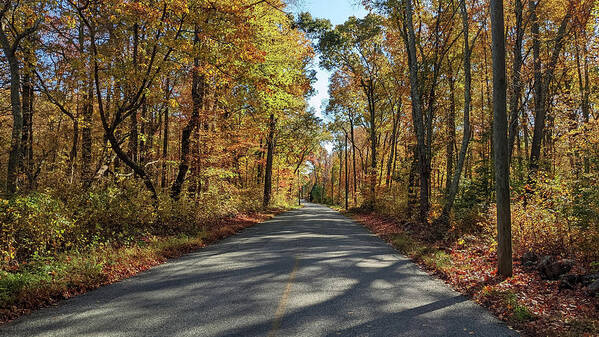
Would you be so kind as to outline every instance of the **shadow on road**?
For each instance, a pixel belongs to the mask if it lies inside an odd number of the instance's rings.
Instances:
[[[66,301],[57,307],[45,309],[0,328],[0,335],[25,336],[264,336],[270,335],[294,336],[517,336],[482,308],[449,289],[441,282],[432,278],[363,228],[333,210],[309,203],[305,208],[288,212],[208,248],[158,267],[127,280]],[[282,303],[281,297],[288,286],[289,294],[284,303],[280,326],[273,326],[275,313]],[[297,259],[297,270],[291,282],[289,276]]]

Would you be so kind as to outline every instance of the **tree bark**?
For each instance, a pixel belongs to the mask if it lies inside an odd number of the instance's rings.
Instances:
[[[169,125],[169,118],[170,110],[169,112],[170,88],[170,75],[166,80],[166,98],[167,104],[164,113],[164,130],[163,134],[162,155],[162,163],[161,182],[161,186],[164,188],[167,184],[167,167],[168,149]]]
[[[576,61],[577,67],[578,81],[581,103],[582,118],[584,123],[588,123],[590,115],[590,109],[589,98],[590,94],[589,73],[587,50],[586,41],[583,40],[583,47],[582,49],[583,53],[582,57],[584,59],[581,66],[581,57],[577,38],[575,42]],[[589,173],[590,169],[590,161],[588,155],[584,155],[583,161],[584,173]]]
[[[339,140],[339,165],[338,190],[338,197],[339,203],[337,204],[341,205],[342,203],[342,189],[343,169],[343,151],[342,147],[341,140]]]
[[[11,111],[13,120],[9,158],[7,168],[7,173],[6,192],[9,197],[16,192],[18,169],[21,151],[20,145],[22,137],[23,119],[21,106],[20,89],[21,83],[18,59],[15,54],[16,50],[10,43],[7,38],[4,31],[4,27],[0,27],[0,41],[6,58],[9,64],[10,74],[10,89]]]
[[[71,145],[71,150],[69,156],[70,172],[72,178],[75,174],[76,170],[77,158],[78,149],[79,131],[79,120],[77,114],[72,121],[73,129],[73,133]]]
[[[344,131],[345,139],[345,209],[348,210],[349,206],[349,180],[348,159],[348,136],[347,132]]]
[[[534,75],[535,119],[529,166],[530,166],[529,175],[532,180],[532,176],[539,169],[540,152],[545,129],[545,122],[548,108],[548,104],[550,100],[549,87],[553,79],[556,66],[563,46],[567,31],[567,27],[571,17],[571,9],[569,8],[565,17],[563,18],[557,33],[550,60],[544,73],[542,71],[542,65],[540,55],[539,20],[537,19],[536,4],[531,13],[533,42]]]
[[[357,204],[357,182],[356,161],[356,148],[354,136],[354,122],[353,111],[352,114],[350,118],[350,134],[352,146],[352,159],[353,163],[352,167],[353,171],[353,189],[352,193],[354,204],[355,207]]]
[[[456,167],[442,213],[443,218],[448,219],[456,197],[465,160],[471,136],[470,123],[471,93],[471,56],[472,48],[469,39],[469,19],[465,0],[461,0],[460,5],[462,20],[464,39],[463,66],[464,64],[464,96],[463,129],[463,134],[461,146]]]
[[[507,134],[508,125],[507,120],[506,92],[507,88],[506,74],[504,25],[503,0],[491,0],[490,7],[492,43],[493,77],[493,103],[494,119],[493,128],[496,190],[498,241],[497,253],[498,261],[498,273],[506,278],[512,275],[512,254],[511,231],[510,191],[509,172],[509,154]]]
[[[93,82],[91,76],[87,78],[87,82],[84,80],[82,91],[84,92],[82,97],[83,103],[82,113],[83,117],[83,123],[81,133],[81,155],[82,159],[81,164],[81,178],[85,189],[91,185],[93,178],[92,168],[93,148],[92,150],[93,142],[92,136],[93,120]],[[82,56],[85,50],[85,40],[83,23],[79,28],[79,44],[80,52]]]
[[[29,59],[31,51],[27,51],[27,58],[25,62],[27,63],[24,68],[24,72],[22,88],[22,103],[23,123],[23,127],[21,141],[21,167],[22,171],[27,172],[30,179],[32,179],[31,172],[32,174],[33,156],[33,108],[34,94],[33,77],[29,68],[33,60]],[[30,186],[33,185],[33,181],[29,181]]]
[[[93,98],[93,92],[90,84],[89,88],[83,98],[83,123],[81,133],[81,154],[82,160],[81,171],[81,175],[84,186],[89,187],[93,178],[92,173],[92,157],[93,151],[92,147],[93,143],[92,135],[93,121],[93,106],[92,102]]]
[[[10,96],[11,112],[13,119],[9,157],[7,168],[6,195],[10,197],[16,192],[19,165],[21,158],[21,144],[23,129],[23,116],[20,93],[21,87],[21,75],[19,67],[19,61],[16,53],[21,44],[22,40],[36,31],[41,21],[39,19],[31,26],[20,32],[18,32],[14,26],[6,27],[2,20],[7,14],[8,7],[12,3],[6,2],[0,14],[0,46],[3,50],[4,56],[7,60],[9,65],[10,83]],[[14,35],[11,42],[9,38],[10,31]]]
[[[456,139],[456,130],[455,121],[456,117],[455,90],[455,79],[453,75],[452,66],[449,71],[450,71],[448,81],[449,81],[450,95],[450,106],[447,121],[447,136],[448,138],[446,146],[446,171],[447,175],[446,180],[446,195],[449,195],[452,179],[454,167],[454,150]]]
[[[269,206],[271,201],[272,185],[272,173],[273,159],[274,147],[275,135],[276,121],[275,117],[272,112],[269,119],[269,131],[267,139],[267,155],[265,169],[264,195],[263,202],[263,207],[265,208]]]
[[[412,115],[417,142],[416,150],[415,150],[420,176],[420,206],[419,219],[422,223],[427,221],[429,206],[429,180],[426,141],[425,140],[425,128],[421,103],[421,98],[418,62],[416,52],[416,38],[413,23],[413,12],[411,0],[404,0],[405,7],[404,24],[404,40],[408,54],[408,64],[410,76],[410,89],[412,108]]]
[[[151,135],[151,127],[148,120],[147,111],[148,106],[147,105],[145,96],[144,95],[143,102],[141,109],[141,117],[140,134],[141,136],[139,140],[139,161],[143,166],[147,162],[148,158],[147,157],[147,150],[149,142]]]
[[[515,27],[515,41],[513,49],[513,62],[512,75],[513,79],[512,86],[512,91],[510,97],[510,111],[508,147],[510,160],[513,156],[513,152],[514,144],[518,130],[522,89],[521,71],[523,64],[523,58],[522,53],[524,32],[522,15],[523,9],[522,0],[515,0],[514,7],[514,11],[516,20]]]
[[[368,101],[368,109],[370,121],[369,131],[371,159],[370,168],[370,172],[367,173],[370,181],[370,194],[368,200],[369,206],[373,207],[376,203],[376,198],[377,168],[377,145],[376,122],[376,104],[374,94],[374,80],[371,78],[366,81],[362,80],[361,82],[363,89]]]
[[[334,159],[335,158],[331,157],[331,203],[335,204],[334,203],[334,168],[333,163]]]
[[[264,157],[263,140],[261,137],[260,142],[259,149],[257,154],[258,158],[257,172],[256,179],[256,184],[259,185],[262,183],[263,175],[263,166],[262,161]]]
[[[534,88],[535,118],[535,122],[532,141],[530,159],[530,170],[535,172],[538,168],[538,162],[540,155],[540,151],[545,121],[545,110],[543,106],[544,99],[543,96],[543,83],[542,67],[540,55],[540,48],[539,25],[536,11],[536,7],[538,3],[531,0],[529,3],[531,14],[530,12],[532,43],[533,55]]]
[[[388,159],[387,166],[386,182],[386,186],[388,189],[391,185],[392,172],[392,168],[396,152],[397,134],[399,123],[401,111],[401,106],[402,104],[400,99],[397,108],[397,112],[393,114],[391,142],[390,155]]]
[[[138,112],[136,108],[130,117],[129,136],[129,151],[128,155],[134,160],[132,161],[138,161],[138,143],[139,139],[138,132]],[[134,23],[133,30],[133,68],[136,75],[137,75],[139,69],[138,50],[139,38],[138,29],[138,25]]]
[[[194,131],[199,125],[199,114],[205,95],[205,80],[204,76],[199,74],[200,59],[196,56],[194,59],[194,66],[192,72],[192,113],[189,122],[182,131],[181,142],[181,160],[176,178],[172,185],[170,194],[172,198],[176,200],[179,199],[183,184],[191,162],[191,137]],[[194,42],[196,45],[199,41],[199,27],[196,25],[194,35],[195,35]]]

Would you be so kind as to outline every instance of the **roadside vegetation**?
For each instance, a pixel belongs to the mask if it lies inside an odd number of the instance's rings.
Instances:
[[[284,0],[38,1],[0,1],[0,284],[0,308],[3,321],[43,305],[116,280],[229,235],[265,217],[272,208],[289,208],[300,197],[353,211],[373,231],[514,326],[532,335],[598,335],[599,251],[599,105],[598,4],[592,0],[433,0],[363,0],[369,14],[334,26],[328,20],[296,12]],[[324,102],[322,120],[307,104],[314,92],[315,62],[331,73],[328,100]]]
[[[306,183],[304,160],[319,149],[322,136],[320,121],[307,107],[306,98],[310,95],[312,75],[308,67],[314,52],[307,39],[284,12],[286,5],[281,1],[37,1],[0,1],[0,324],[31,310],[123,278],[226,237],[296,204],[300,187]]]
[[[265,210],[255,196],[240,197],[236,200],[219,200],[217,195],[205,195],[209,199],[193,201],[185,198],[174,202],[166,195],[155,208],[150,195],[142,187],[132,183],[125,187],[92,189],[64,200],[54,193],[34,193],[4,201],[0,220],[4,226],[2,235],[4,262],[0,271],[0,323],[16,318],[33,310],[131,276],[163,262],[197,250],[295,206],[279,202]]]
[[[496,263],[495,242],[492,224],[485,225],[487,232],[483,231],[476,234],[462,228],[454,228],[452,236],[437,240],[430,240],[429,229],[408,220],[357,209],[352,209],[347,213],[402,253],[414,260],[426,271],[442,279],[453,288],[492,311],[496,316],[527,336],[593,336],[599,334],[599,297],[592,296],[582,284],[565,285],[562,280],[550,280],[538,271],[535,265],[529,264],[521,258],[514,261],[514,276],[506,279],[497,274]],[[598,272],[596,267],[590,270],[583,264],[579,263],[572,267],[572,272],[584,274],[590,271]]]
[[[303,13],[297,23],[313,40],[322,66],[332,72],[326,109],[333,147],[332,153],[324,153],[313,160],[311,200],[351,210],[373,231],[455,287],[492,310],[500,318],[534,336],[593,336],[598,334],[599,290],[599,126],[596,113],[597,91],[593,85],[597,77],[597,1],[473,0],[415,2],[411,1],[364,0],[370,14],[362,18],[352,17],[335,27],[328,20]]]

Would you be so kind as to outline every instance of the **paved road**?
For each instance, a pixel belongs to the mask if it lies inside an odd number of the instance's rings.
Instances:
[[[137,276],[66,301],[58,306],[41,310],[0,328],[0,336],[311,336],[518,336],[484,309],[451,290],[441,282],[432,278],[359,225],[330,209],[308,203],[305,208],[285,213],[206,249],[152,269]]]

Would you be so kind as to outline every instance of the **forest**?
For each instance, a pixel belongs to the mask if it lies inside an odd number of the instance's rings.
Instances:
[[[285,0],[49,0],[21,1],[1,0],[0,15],[0,321],[8,321],[31,310],[129,276],[172,257],[197,249],[296,205],[301,198],[343,210],[457,289],[492,310],[498,317],[530,335],[592,336],[599,333],[599,126],[597,116],[599,65],[599,5],[591,0],[425,0],[363,0],[368,15],[334,26],[329,20],[293,11]],[[332,73],[322,116],[309,106],[318,65]]]

